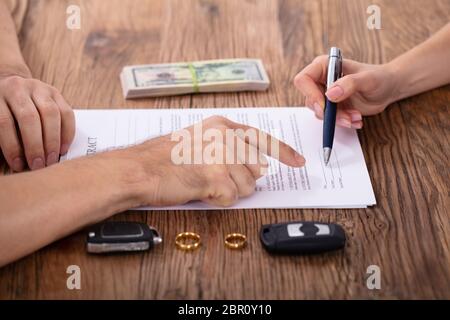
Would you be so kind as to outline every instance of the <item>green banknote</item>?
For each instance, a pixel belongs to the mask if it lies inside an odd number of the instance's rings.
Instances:
[[[139,67],[135,67],[133,71],[136,87],[159,86],[169,85],[192,84],[196,81],[198,84],[224,82],[253,80],[254,81],[264,81],[264,73],[260,68],[258,61],[252,60],[231,60],[229,61],[197,62],[189,63],[164,64],[160,65],[151,65]]]

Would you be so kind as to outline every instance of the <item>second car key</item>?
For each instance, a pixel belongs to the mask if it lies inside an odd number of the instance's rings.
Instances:
[[[266,250],[272,253],[289,254],[307,254],[318,253],[340,249],[344,247],[346,240],[345,233],[342,227],[336,224],[330,224],[318,222],[290,222],[288,223],[283,223],[267,225],[262,226],[260,234],[260,239]]]

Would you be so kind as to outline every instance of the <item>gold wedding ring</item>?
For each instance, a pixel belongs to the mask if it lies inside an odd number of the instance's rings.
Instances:
[[[201,238],[198,234],[191,232],[182,232],[184,233],[180,233],[176,236],[175,241],[177,248],[184,251],[191,251],[196,249],[200,247],[201,242]]]
[[[244,248],[247,242],[247,238],[245,235],[237,233],[230,233],[232,234],[228,234],[225,238],[225,246],[231,249],[240,249]]]

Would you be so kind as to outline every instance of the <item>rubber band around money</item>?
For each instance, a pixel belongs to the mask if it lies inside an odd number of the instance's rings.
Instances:
[[[188,67],[192,77],[193,85],[193,89],[195,93],[199,93],[199,87],[198,82],[197,73],[195,69],[195,68],[192,63],[188,63]]]

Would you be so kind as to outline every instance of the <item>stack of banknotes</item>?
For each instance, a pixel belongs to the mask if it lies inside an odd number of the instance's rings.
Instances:
[[[247,91],[260,91],[265,90],[269,87],[270,82],[261,60],[255,59],[232,59],[230,60],[213,60],[184,63],[156,64],[128,66],[124,67],[120,77],[124,95],[126,99],[162,96],[197,93],[216,92]]]

